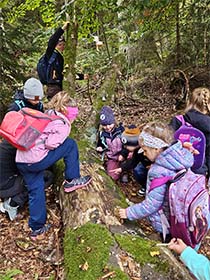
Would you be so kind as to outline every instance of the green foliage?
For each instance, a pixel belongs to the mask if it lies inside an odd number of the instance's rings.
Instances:
[[[3,280],[10,280],[14,279],[13,277],[24,273],[20,270],[16,269],[9,269],[11,270],[7,270],[4,274],[4,272],[0,271],[0,279]]]

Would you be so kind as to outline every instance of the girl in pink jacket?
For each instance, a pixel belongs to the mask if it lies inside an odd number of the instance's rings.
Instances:
[[[77,144],[74,140],[68,137],[71,130],[71,125],[78,113],[78,109],[75,101],[71,98],[67,92],[63,91],[57,93],[48,104],[48,108],[52,108],[45,113],[50,114],[54,114],[62,117],[51,122],[50,122],[37,140],[35,146],[30,149],[31,150],[25,151],[17,150],[16,159],[17,167],[23,176],[28,189],[29,197],[29,211],[30,215],[29,222],[29,226],[32,230],[31,237],[34,241],[49,229],[49,225],[45,225],[47,216],[44,186],[44,170],[53,165],[54,163],[63,158],[65,164],[64,177],[65,175],[64,188],[64,192],[71,192],[87,185],[91,180],[91,176],[80,176],[79,157]]]

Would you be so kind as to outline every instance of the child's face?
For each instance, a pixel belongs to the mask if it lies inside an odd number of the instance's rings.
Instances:
[[[139,146],[131,146],[125,145],[125,147],[128,151],[132,152],[139,148]]]
[[[33,105],[37,105],[40,101],[39,100],[27,99],[28,101],[29,102]]]
[[[158,148],[153,148],[142,145],[141,148],[143,149],[144,153],[145,156],[152,162],[154,162],[157,157],[162,151],[162,149]]]
[[[116,124],[110,124],[108,125],[104,125],[102,126],[103,128],[106,132],[110,132],[114,129],[115,125]]]

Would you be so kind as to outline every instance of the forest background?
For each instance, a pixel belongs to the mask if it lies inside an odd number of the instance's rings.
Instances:
[[[8,104],[12,99],[16,89],[21,88],[27,78],[33,76],[37,77],[36,68],[38,60],[46,49],[48,40],[57,27],[61,26],[69,18],[70,24],[66,34],[66,48],[64,53],[65,63],[65,73],[64,88],[68,90],[80,100],[80,110],[83,114],[82,119],[76,123],[78,129],[72,132],[79,134],[74,136],[79,141],[85,124],[92,118],[91,113],[92,107],[96,106],[96,111],[102,105],[105,99],[112,103],[116,113],[120,111],[120,115],[116,115],[118,121],[123,116],[125,121],[143,122],[161,117],[168,120],[176,111],[174,107],[180,108],[185,101],[185,97],[194,88],[198,86],[210,86],[210,3],[206,0],[150,0],[109,0],[105,1],[93,0],[41,0],[12,0],[1,0],[0,7],[0,85],[1,90],[0,101],[0,120],[4,115]],[[27,230],[27,211],[22,222],[9,223],[5,217],[0,217],[1,227],[1,237],[0,278],[7,268],[17,268],[25,272],[14,279],[63,279],[63,267],[60,262],[51,260],[46,263],[40,259],[40,251],[46,253],[44,257],[45,261],[49,256],[49,246],[34,246],[15,240],[15,235],[24,235]],[[60,214],[57,210],[53,213],[56,198],[52,197],[50,216],[58,220],[59,227],[62,223],[58,218]],[[124,190],[130,200],[136,201],[132,188],[129,184]],[[89,74],[89,81],[75,81],[76,73]],[[60,251],[61,245],[57,234],[55,239],[51,240],[51,246],[56,245]],[[202,252],[209,256],[210,252],[209,238]],[[154,274],[149,279],[163,279]],[[13,279],[7,273],[2,279]],[[10,269],[10,275],[20,273]],[[77,278],[66,279],[85,279],[77,273]],[[93,261],[95,267],[99,259]],[[90,263],[87,272],[91,271]],[[114,279],[125,279],[120,276]],[[165,279],[173,279],[168,275]],[[100,100],[99,104],[94,100]]]
[[[44,0],[24,1],[16,0],[12,1],[4,0],[0,4],[0,45],[0,58],[1,104],[6,105],[17,87],[21,87],[27,77],[36,75],[36,65],[39,58],[45,51],[49,37],[56,28],[62,25],[66,19],[70,18],[70,24],[67,36],[67,44],[65,54],[65,67],[66,87],[75,91],[75,72],[87,73],[92,77],[103,75],[115,64],[120,72],[124,86],[131,80],[140,79],[151,75],[163,78],[179,78],[181,83],[189,81],[195,74],[207,71],[210,61],[210,20],[209,16],[210,8],[209,0],[175,0],[171,1],[167,0],[137,0],[111,0],[103,1],[91,0],[87,1],[83,0]],[[103,45],[96,48],[96,35]],[[181,71],[175,73],[177,69]]]

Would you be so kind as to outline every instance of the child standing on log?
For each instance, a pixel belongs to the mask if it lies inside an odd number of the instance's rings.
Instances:
[[[71,98],[67,92],[61,91],[54,96],[48,106],[51,110],[47,111],[48,114],[54,114],[61,117],[61,119],[55,120],[48,124],[44,131],[36,141],[36,145],[27,151],[17,150],[16,159],[17,166],[20,172],[23,176],[27,186],[29,195],[29,211],[30,215],[29,222],[29,226],[32,231],[30,235],[33,240],[39,239],[49,228],[49,225],[46,225],[47,212],[46,207],[44,185],[44,170],[59,160],[63,158],[65,164],[65,168],[64,172],[65,180],[63,184],[65,193],[71,192],[77,189],[85,187],[91,180],[91,176],[80,176],[79,156],[77,144],[74,140],[68,137],[71,130],[71,125],[78,113],[78,109],[75,101]]]

